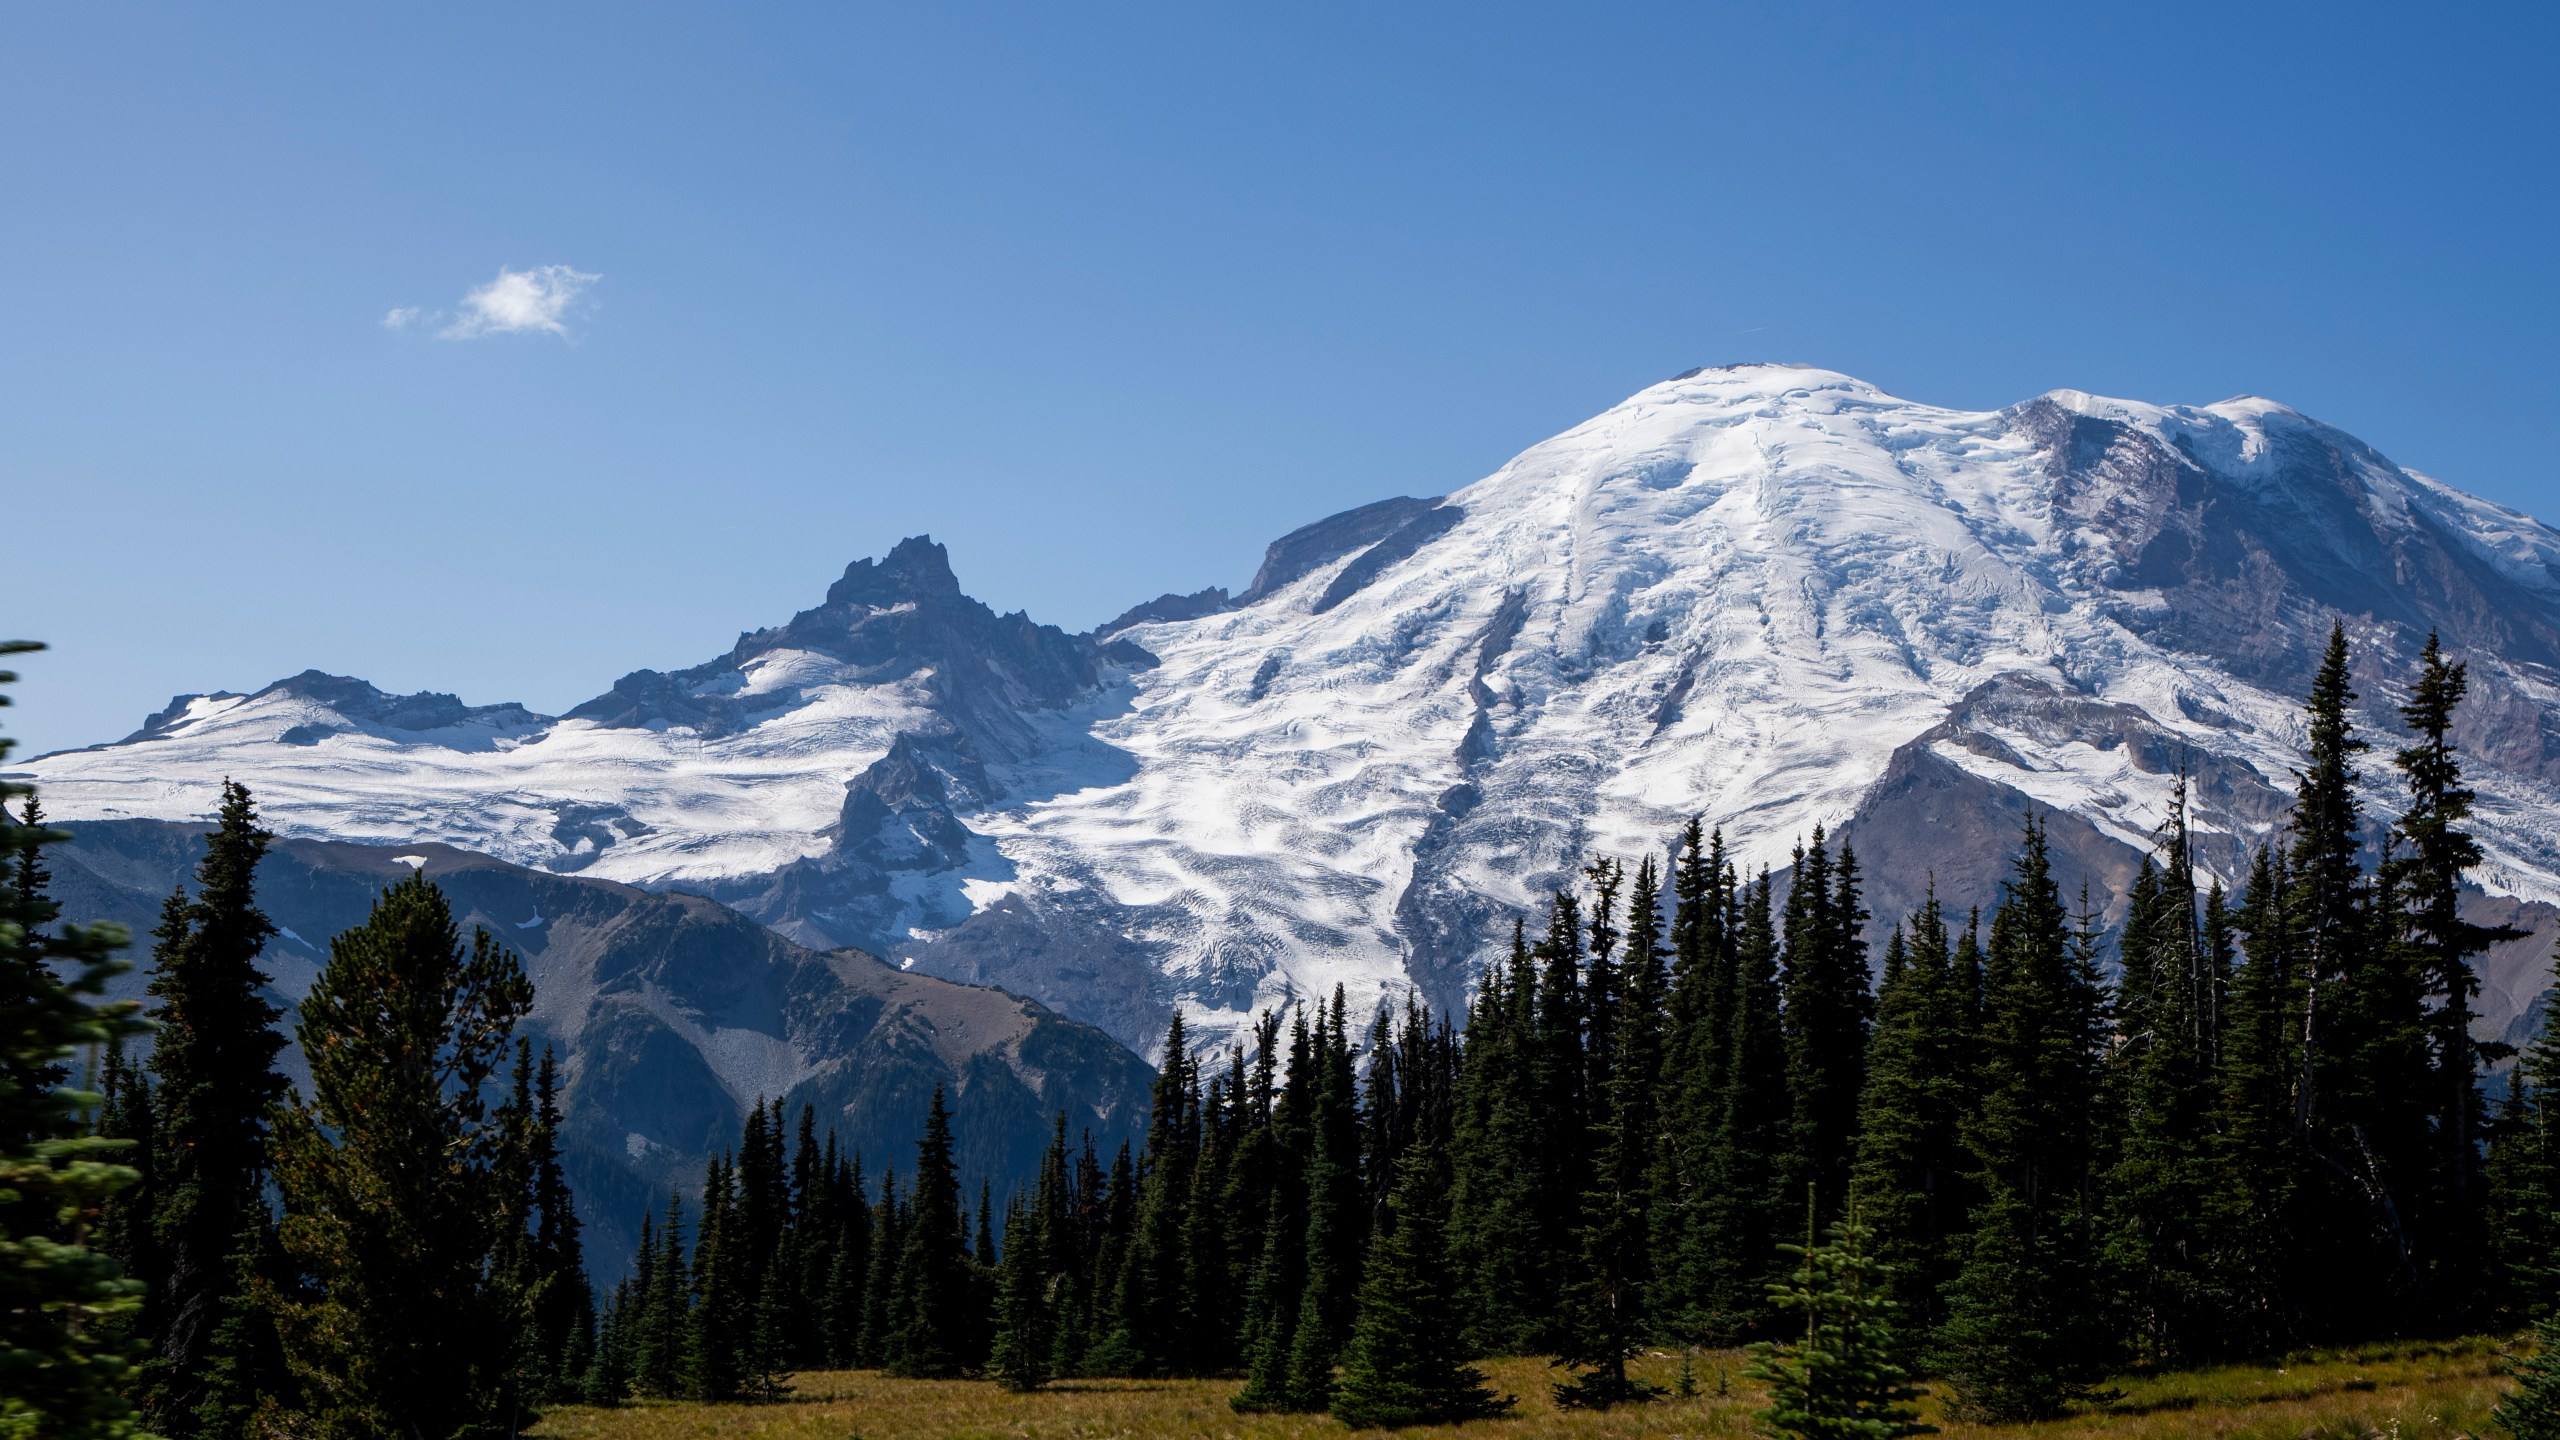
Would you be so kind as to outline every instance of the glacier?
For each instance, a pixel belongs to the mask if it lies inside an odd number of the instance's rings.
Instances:
[[[2400,683],[2430,629],[2473,671],[2461,732],[2480,794],[2481,902],[2548,919],[2560,895],[2560,531],[2396,465],[2344,432],[2261,398],[2165,407],[2059,390],[1994,412],[1934,408],[1817,367],[1750,365],[1695,371],[1641,392],[1447,496],[1386,500],[1284,537],[1246,590],[1163,597],[1086,636],[995,613],[963,594],[941,548],[920,537],[850,568],[821,605],[689,671],[641,673],[559,718],[307,673],[248,694],[183,697],[127,740],[25,762],[50,811],[69,820],[201,816],[225,774],[248,781],[283,833],[378,843],[441,841],[518,864],[717,898],[805,945],[862,948],[931,974],[1008,987],[1149,1048],[1172,1007],[1212,1036],[1237,1034],[1258,1009],[1345,986],[1358,1009],[1416,990],[1443,1008],[1460,1003],[1485,957],[1592,857],[1662,854],[1692,814],[1722,829],[1746,868],[1780,870],[1817,825],[1857,845],[1881,926],[1925,886],[1986,902],[2020,815],[2046,815],[2070,868],[2109,906],[2187,783],[2208,869],[2228,884],[2281,825],[2301,736],[2298,698],[2333,617],[2349,628],[2373,751],[2363,791],[2380,825],[2397,795],[2387,756]],[[2492,957],[2485,1007],[2503,1021],[2539,994],[2547,939]]]

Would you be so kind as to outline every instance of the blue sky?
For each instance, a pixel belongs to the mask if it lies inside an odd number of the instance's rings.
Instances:
[[[175,692],[252,687],[306,666],[556,710],[635,668],[687,665],[815,600],[845,563],[920,531],[949,543],[964,586],[993,604],[1080,629],[1155,593],[1247,579],[1265,542],[1309,519],[1392,493],[1441,493],[1647,384],[1694,365],[1767,357],[1827,364],[1922,401],[1989,408],[2061,385],[2172,403],[2265,393],[2355,431],[2401,461],[2503,502],[2560,515],[2549,443],[2560,402],[2553,272],[2560,13],[2547,6],[1976,6],[1241,6],[15,7],[0,24],[0,630],[44,639],[6,726],[32,751],[117,737]]]

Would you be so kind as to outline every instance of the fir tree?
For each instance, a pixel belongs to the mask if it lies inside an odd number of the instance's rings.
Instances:
[[[1471,1007],[1463,1066],[1456,1084],[1450,1240],[1468,1346],[1477,1353],[1520,1354],[1535,1345],[1546,1303],[1550,1252],[1542,1248],[1539,1229],[1539,1167],[1533,1157],[1543,1137],[1534,1063],[1537,972],[1524,936],[1516,925],[1508,964],[1489,969]]]
[[[949,1118],[941,1088],[937,1085],[920,1142],[911,1198],[912,1220],[907,1223],[894,1303],[891,1373],[912,1378],[950,1378],[972,1368],[980,1357],[969,1353],[974,1319],[966,1312],[974,1288],[963,1227]]]
[[[530,1245],[526,1302],[532,1337],[530,1392],[537,1400],[572,1399],[584,1391],[583,1373],[593,1354],[594,1301],[584,1265],[580,1223],[562,1162],[558,1138],[562,1121],[555,1056],[547,1046],[534,1077],[532,1123],[528,1133],[533,1232]]]
[[[241,1256],[265,1248],[255,1231],[271,1224],[263,1205],[269,1113],[288,1088],[274,1061],[283,1044],[258,958],[275,929],[256,905],[253,876],[273,837],[258,826],[251,795],[239,784],[225,781],[216,832],[207,837],[193,901],[165,914],[150,987],[159,1028],[150,1062],[156,1115],[153,1194],[159,1292],[152,1307],[154,1355],[144,1374],[145,1407],[157,1425],[177,1435],[226,1433],[203,1422],[247,1403],[244,1391],[272,1390],[281,1379],[265,1361],[275,1353],[256,1321],[240,1318]],[[227,1319],[244,1350],[217,1355],[214,1336]],[[213,1388],[216,1380],[236,1382],[227,1394]]]
[[[2214,983],[2197,919],[2181,783],[2159,867],[2146,862],[2137,875],[2121,940],[2117,1038],[2110,1081],[2121,1111],[2119,1150],[2106,1177],[2107,1263],[2122,1291],[2138,1359],[2154,1364],[2175,1364],[2222,1349],[2221,1316],[2228,1307],[2204,1217],[2215,1182],[2212,1167],[2216,1102],[2209,1003]]]
[[[138,1287],[137,1304],[104,1323],[127,1336],[148,1335],[152,1321],[151,1283],[163,1273],[153,1222],[157,1149],[155,1106],[147,1070],[128,1061],[121,1035],[110,1041],[100,1080],[102,1099],[96,1134],[126,1146],[118,1155],[134,1173],[134,1181],[102,1202],[92,1240],[95,1248],[115,1260],[126,1277]]]
[[[1845,1199],[1854,1150],[1872,1004],[1855,854],[1844,846],[1835,865],[1818,825],[1809,848],[1798,849],[1785,910],[1782,1019],[1791,1117],[1784,1172],[1790,1191],[1815,1182],[1826,1210],[1835,1210]]]
[[[898,1282],[898,1262],[904,1252],[906,1209],[899,1194],[896,1168],[884,1167],[878,1199],[872,1207],[872,1239],[868,1268],[861,1287],[861,1315],[853,1348],[854,1363],[863,1367],[888,1367],[892,1362],[895,1336],[893,1298]]]
[[[130,1005],[104,1002],[107,983],[125,967],[114,956],[126,939],[121,927],[60,925],[58,908],[44,892],[40,848],[68,837],[41,825],[33,808],[12,815],[6,803],[30,792],[0,780],[0,855],[11,873],[0,884],[0,1432],[67,1440],[117,1440],[137,1434],[123,1389],[134,1350],[122,1320],[133,1308],[138,1287],[120,1278],[114,1259],[86,1246],[87,1216],[135,1175],[119,1162],[126,1142],[90,1133],[95,1095],[64,1089],[49,1078],[77,1048],[108,1044],[139,1030]],[[0,641],[0,658],[42,648],[28,641]],[[0,735],[0,762],[14,742]],[[0,670],[0,685],[15,683],[16,675]]]
[[[1286,1219],[1276,1208],[1292,1156],[1276,1122],[1279,1013],[1267,1010],[1254,1023],[1252,1056],[1233,1105],[1236,1133],[1221,1192],[1213,1204],[1224,1221],[1225,1262],[1233,1294],[1232,1326],[1227,1336],[1227,1351],[1238,1364],[1249,1366],[1263,1331],[1271,1326],[1276,1297],[1265,1293],[1260,1278],[1273,1224]]]
[[[1818,1440],[1887,1440],[1935,1432],[1909,1404],[1924,1393],[1910,1383],[1897,1303],[1890,1298],[1890,1273],[1868,1254],[1868,1235],[1854,1211],[1831,1228],[1828,1244],[1815,1245],[1813,1229],[1817,1207],[1809,1184],[1805,1243],[1782,1247],[1800,1261],[1788,1282],[1770,1286],[1774,1307],[1804,1315],[1802,1340],[1752,1346],[1753,1363],[1746,1373],[1770,1386],[1770,1406],[1760,1414],[1768,1434]]]
[[[1138,1202],[1137,1169],[1127,1142],[1121,1144],[1102,1186],[1102,1198],[1092,1227],[1094,1252],[1089,1302],[1083,1321],[1083,1332],[1091,1338],[1076,1369],[1079,1374],[1128,1374],[1135,1366],[1125,1347],[1113,1343],[1119,1335],[1115,1312],[1137,1222]]]
[[[1645,1302],[1651,1282],[1650,1182],[1658,1130],[1657,1085],[1663,1058],[1662,1020],[1665,983],[1656,869],[1650,856],[1640,863],[1632,893],[1624,962],[1618,969],[1617,1017],[1608,1029],[1615,1051],[1593,1134],[1594,1184],[1583,1198],[1579,1257],[1562,1315],[1558,1361],[1587,1371],[1554,1388],[1558,1403],[1577,1408],[1600,1408],[1653,1398],[1659,1389],[1629,1377],[1625,1365],[1654,1328]]]
[[[1197,1061],[1190,1055],[1182,1018],[1177,1011],[1168,1026],[1164,1062],[1151,1093],[1151,1114],[1135,1228],[1127,1261],[1118,1277],[1117,1326],[1109,1340],[1113,1369],[1138,1374],[1164,1374],[1188,1367],[1182,1308],[1187,1255],[1186,1224],[1199,1152],[1199,1094]]]
[[[664,1222],[656,1234],[657,1250],[651,1251],[645,1221],[641,1252],[644,1259],[633,1291],[642,1304],[634,1343],[636,1384],[642,1394],[669,1400],[683,1393],[685,1344],[691,1307],[690,1271],[685,1245],[684,1213],[680,1196],[670,1193]]]
[[[1456,1284],[1445,1262],[1446,1160],[1435,1145],[1409,1153],[1390,1206],[1392,1222],[1373,1239],[1358,1298],[1358,1318],[1345,1351],[1343,1371],[1331,1394],[1334,1417],[1355,1429],[1455,1423],[1502,1414],[1514,1403],[1486,1388],[1483,1374],[1469,1365],[1455,1308]]]
[[[995,1339],[991,1348],[990,1368],[998,1382],[1009,1390],[1025,1392],[1039,1388],[1049,1379],[1055,1344],[1050,1265],[1035,1216],[1018,1197],[1008,1205],[998,1281]]]
[[[1289,1360],[1293,1351],[1301,1285],[1292,1260],[1296,1247],[1280,1195],[1270,1198],[1264,1248],[1251,1279],[1246,1308],[1247,1324],[1241,1341],[1248,1373],[1245,1385],[1229,1402],[1238,1413],[1282,1412],[1295,1408],[1289,1394]]]
[[[1536,1246],[1526,1257],[1516,1254],[1504,1262],[1533,1272],[1523,1277],[1530,1329],[1540,1349],[1552,1346],[1557,1305],[1565,1279],[1563,1259],[1574,1253],[1582,1192],[1587,1181],[1590,1115],[1589,1064],[1585,1046],[1588,1018],[1582,976],[1584,934],[1579,900],[1570,891],[1553,895],[1547,932],[1535,955],[1538,970],[1528,1028],[1533,1137],[1523,1156],[1534,1179]]]
[[[1860,1139],[1850,1196],[1869,1232],[1880,1272],[1913,1326],[1924,1334],[1943,1319],[1941,1293],[1954,1276],[1954,1241],[1964,1233],[1973,1197],[1961,1127],[1972,1102],[1976,1042],[1966,993],[1971,980],[1961,980],[1945,919],[1932,885],[1921,908],[1889,937],[1861,1109]]]
[[[2560,1295],[2560,1123],[2560,1035],[2545,1009],[2542,1027],[2509,1074],[2504,1100],[2491,1133],[2485,1182],[2489,1192],[2488,1282],[2501,1320],[2540,1322],[2553,1314]],[[2560,950],[2555,950],[2551,978],[2560,982]],[[2545,990],[2544,1005],[2560,991]]]
[[[2447,660],[2431,632],[2401,717],[2417,741],[2395,755],[2410,797],[2397,831],[2406,846],[2395,888],[2403,903],[2406,940],[2421,981],[2435,998],[2429,1041],[2434,1071],[2429,1119],[2437,1147],[2431,1165],[2438,1178],[2432,1261],[2437,1310],[2447,1324],[2459,1325],[2487,1301],[2483,1263],[2487,1239],[2480,1143],[2484,1128],[2479,1079],[2481,1060],[2512,1052],[2485,1047],[2470,1034],[2479,982],[2470,962],[2495,944],[2526,937],[2526,931],[2469,923],[2459,912],[2464,875],[2484,858],[2479,845],[2464,828],[2476,797],[2466,785],[2450,734],[2453,713],[2467,689],[2467,667]]]
[[[1206,1083],[1199,1109],[1199,1137],[1190,1188],[1183,1213],[1180,1365],[1190,1373],[1215,1373],[1235,1368],[1245,1272],[1235,1262],[1234,1219],[1224,1207],[1240,1137],[1245,1082],[1241,1050],[1234,1050],[1226,1074]]]
[[[989,1367],[1007,1389],[1034,1390],[1058,1372],[1061,1310],[1072,1298],[1071,1274],[1078,1266],[1064,1111],[1055,1118],[1051,1146],[1044,1156],[1034,1194],[1009,1206],[997,1290],[997,1321]]]
[[[301,1392],[305,1429],[323,1435],[405,1434],[433,1440],[485,1432],[513,1409],[511,1303],[487,1264],[510,1206],[500,1176],[504,1139],[481,1098],[533,996],[515,956],[480,932],[464,947],[442,891],[416,873],[382,893],[365,924],[332,940],[330,959],[300,1006],[299,1040],[312,1071],[312,1094],[284,1109],[273,1140],[274,1176],[286,1204],[280,1240],[303,1283],[262,1288]]]
[[[873,1215],[858,1153],[838,1160],[831,1188],[835,1192],[836,1237],[821,1309],[827,1337],[827,1364],[849,1368],[860,1361],[867,1285],[874,1247]]]
[[[681,1389],[686,1398],[717,1403],[740,1399],[747,1379],[747,1348],[752,1336],[754,1298],[748,1222],[732,1156],[723,1152],[707,1162],[690,1275],[690,1302],[685,1311]]]
[[[2321,1336],[2371,1333],[2420,1313],[2425,1302],[2417,1233],[2429,1140],[2424,1109],[2434,1089],[2419,970],[2384,920],[2394,911],[2401,866],[2386,863],[2380,892],[2360,866],[2361,818],[2354,757],[2369,746],[2355,733],[2349,649],[2342,626],[2336,624],[2305,705],[2309,743],[2294,810],[2290,906],[2300,958],[2300,1036],[2293,1096],[2293,1127],[2311,1162],[2298,1168],[2296,1233],[2324,1237],[2319,1261],[2294,1267],[2291,1302],[2298,1315],[2318,1318]]]
[[[1789,1151],[1791,1106],[1769,876],[1765,869],[1740,902],[1723,1078],[1696,1264],[1703,1277],[1689,1333],[1725,1344],[1760,1331],[1769,1318],[1764,1288],[1779,1235],[1779,1177]]]
[[[1736,975],[1734,881],[1719,830],[1709,839],[1695,817],[1687,824],[1672,871],[1673,909],[1659,1144],[1652,1183],[1656,1289],[1651,1306],[1669,1330],[1692,1341],[1708,1338],[1700,1300],[1715,1282],[1711,1199],[1717,1190],[1716,1154],[1724,1111],[1728,1042]]]
[[[1310,1152],[1306,1175],[1307,1232],[1304,1252],[1305,1280],[1289,1358],[1288,1401],[1293,1410],[1318,1411],[1328,1408],[1335,1366],[1352,1321],[1367,1227],[1358,1148],[1358,1131],[1344,992],[1337,986],[1330,1012],[1319,1020],[1314,1047],[1315,1091],[1310,1117]]]
[[[2492,1416],[2516,1440],[2560,1440],[2560,1317],[2544,1319],[2535,1330],[2535,1348],[2529,1356],[2509,1360],[2509,1373],[2519,1382],[2516,1390],[2499,1401]]]
[[[2295,1221],[2303,1160],[2294,1101],[2302,1017],[2297,1007],[2306,994],[2286,851],[2264,846],[2257,853],[2233,923],[2244,934],[2243,961],[2232,976],[2216,1075],[2217,1120],[2210,1144],[2213,1187],[2205,1206],[2213,1269],[2228,1292],[2222,1322],[2228,1347],[2240,1353],[2262,1352],[2294,1339],[2298,1327],[2291,1300]]]
[[[1580,1044],[1584,1060],[1583,1094],[1594,1113],[1606,1106],[1616,1054],[1614,1028],[1620,1012],[1624,979],[1616,951],[1620,939],[1619,898],[1624,885],[1623,865],[1604,856],[1584,868],[1593,893],[1585,922],[1586,958],[1582,971],[1581,997],[1584,1026]]]
[[[1981,1197],[1940,1340],[1958,1407],[1967,1415],[1995,1421],[2047,1418],[2095,1394],[2109,1359],[2091,1242],[2093,1159],[2090,1128],[2098,1095],[2103,999],[2075,948],[2041,828],[2030,819],[1992,926],[1985,965],[1979,1107],[1963,1131]]]

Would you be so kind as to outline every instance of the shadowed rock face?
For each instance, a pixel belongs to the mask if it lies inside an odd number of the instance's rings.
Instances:
[[[1343,556],[1368,549],[1440,506],[1440,498],[1395,497],[1348,510],[1294,530],[1267,547],[1265,556],[1248,588],[1235,599],[1238,605],[1250,605]]]
[[[2086,522],[2108,544],[2106,583],[2116,591],[2153,591],[2161,602],[2119,615],[2128,629],[2289,695],[2306,690],[2334,616],[2348,618],[2361,651],[2359,670],[2376,675],[2407,674],[2433,630],[2450,651],[2546,670],[2560,669],[2560,620],[2545,572],[2532,584],[2487,562],[2426,490],[2412,485],[2398,505],[2378,503],[2364,477],[2373,471],[2400,474],[2388,460],[2340,432],[2306,422],[2272,429],[2244,484],[2218,472],[2185,436],[2167,440],[2120,421],[2068,412],[2048,399],[2018,407],[2016,424],[2045,448],[2056,511]],[[2560,723],[2521,692],[2505,666],[2475,667],[2476,694],[2457,719],[2465,748],[2499,767],[2560,780]]]
[[[1101,683],[1093,642],[1032,621],[1021,612],[1002,616],[961,592],[944,547],[920,535],[901,542],[879,561],[856,560],[829,589],[824,604],[796,614],[786,625],[749,632],[723,657],[671,674],[644,670],[625,677],[608,693],[571,709],[565,718],[588,719],[609,727],[684,726],[708,737],[729,734],[805,701],[804,690],[787,684],[746,692],[740,681],[755,662],[782,651],[807,652],[828,657],[850,670],[829,673],[828,680],[885,686],[916,679],[935,708],[991,755],[1009,756],[1025,738],[1022,712],[1065,706]]]
[[[589,1231],[589,1261],[608,1282],[628,1262],[639,1216],[674,1188],[694,1190],[708,1155],[734,1145],[747,1108],[767,1097],[816,1108],[819,1126],[863,1154],[868,1169],[912,1168],[915,1134],[934,1086],[949,1090],[963,1176],[991,1178],[999,1189],[1034,1176],[1058,1109],[1106,1150],[1143,1132],[1150,1068],[1100,1031],[1013,995],[901,971],[859,951],[812,952],[709,900],[533,871],[440,845],[377,847],[288,839],[276,845],[258,875],[261,904],[283,931],[264,957],[281,1004],[299,1000],[324,962],[328,937],[362,922],[378,892],[417,867],[446,892],[464,929],[483,928],[520,954],[537,988],[530,1038],[557,1048],[564,1065],[567,1163]],[[142,936],[155,921],[160,897],[189,875],[201,853],[201,826],[131,820],[74,825],[75,841],[52,852],[58,893],[68,915],[119,920]],[[121,983],[137,999],[149,976],[140,968]]]

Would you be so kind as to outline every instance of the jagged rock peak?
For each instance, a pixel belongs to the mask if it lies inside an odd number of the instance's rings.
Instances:
[[[960,584],[950,565],[947,548],[923,534],[903,539],[879,560],[857,559],[848,565],[843,576],[830,587],[824,603],[831,607],[859,604],[881,607],[929,598],[963,599]]]

